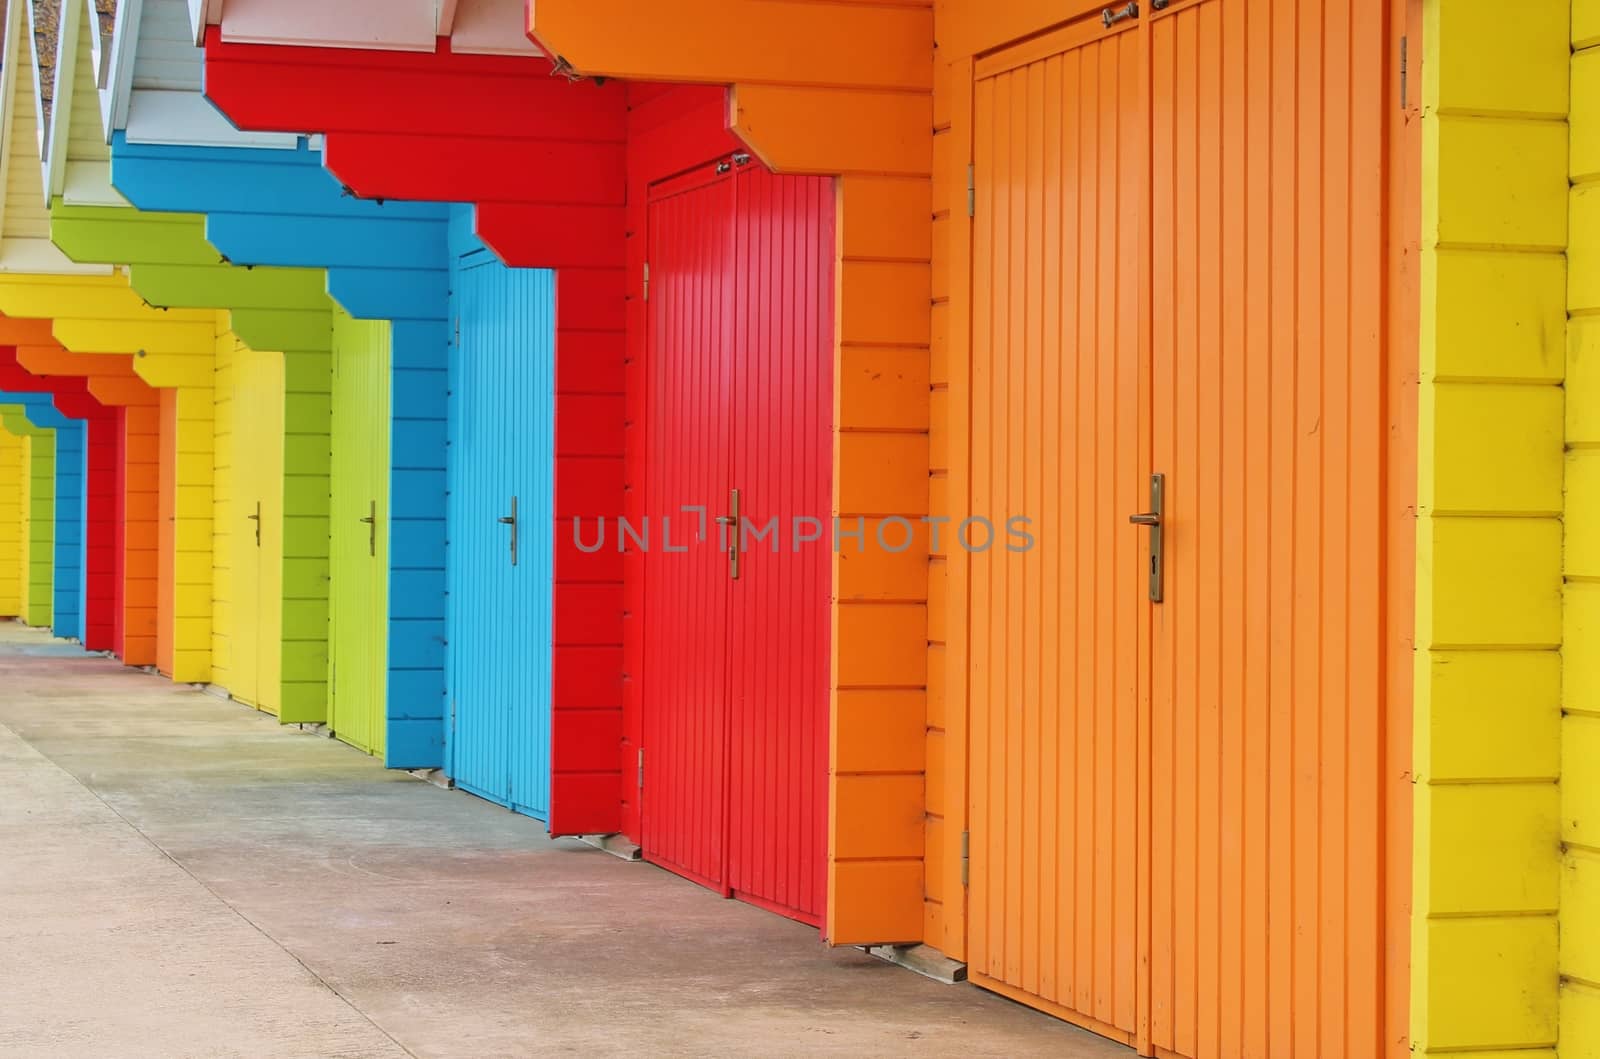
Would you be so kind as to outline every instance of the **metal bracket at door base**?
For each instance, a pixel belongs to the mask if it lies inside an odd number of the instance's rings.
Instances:
[[[1126,5],[1119,9],[1105,8],[1102,13],[1102,22],[1104,27],[1109,29],[1114,25],[1122,21],[1137,18],[1139,14],[1139,8],[1136,0],[1130,0]]]

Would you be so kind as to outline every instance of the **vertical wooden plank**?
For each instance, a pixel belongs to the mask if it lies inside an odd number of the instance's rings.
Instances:
[[[941,552],[946,556],[947,573],[945,693],[947,697],[945,719],[944,863],[933,869],[943,873],[942,940],[937,946],[953,959],[968,960],[970,883],[963,871],[961,836],[971,833],[970,803],[980,762],[972,751],[971,686],[972,648],[978,631],[973,620],[974,591],[969,554],[951,539],[951,528],[970,514],[977,459],[972,396],[978,365],[979,307],[987,291],[988,275],[977,245],[975,219],[963,215],[965,184],[970,164],[976,172],[978,115],[985,112],[976,99],[984,89],[974,85],[971,60],[954,63],[948,75],[951,92],[952,171],[946,175],[949,188],[964,190],[951,204],[951,233],[948,255],[952,272],[948,353],[948,457],[947,510],[930,512],[952,519],[943,528]],[[1058,955],[1052,954],[1052,974],[1059,974]]]
[[[1284,352],[1296,348],[1294,298],[1296,243],[1294,236],[1295,195],[1287,190],[1296,187],[1295,146],[1296,121],[1294,80],[1298,47],[1296,4],[1273,4],[1271,11],[1272,35],[1272,186],[1283,190],[1272,196],[1272,345],[1270,421],[1272,522],[1275,529],[1271,550],[1273,591],[1271,609],[1273,677],[1269,691],[1270,802],[1273,816],[1268,842],[1273,854],[1268,935],[1282,940],[1269,953],[1270,1054],[1292,1054],[1296,998],[1296,956],[1300,938],[1295,929],[1295,894],[1292,851],[1295,837],[1293,789],[1294,707],[1297,697],[1293,648],[1297,631],[1293,575],[1295,490],[1293,448],[1296,436],[1293,357]]]
[[[1246,114],[1244,124],[1245,271],[1244,342],[1244,406],[1253,412],[1246,418],[1244,504],[1246,642],[1244,699],[1243,812],[1242,958],[1244,967],[1240,1044],[1243,1055],[1270,1055],[1268,1030],[1271,983],[1270,962],[1271,859],[1269,854],[1270,696],[1272,667],[1271,576],[1272,523],[1270,446],[1272,349],[1271,196],[1248,191],[1271,186],[1271,12],[1269,2],[1253,0],[1245,9],[1244,53]]]
[[[1170,645],[1179,630],[1176,606],[1152,607],[1151,751],[1151,990],[1150,1033],[1155,1043],[1175,1040],[1179,982],[1176,971],[1178,922],[1180,918],[1177,853],[1177,759],[1185,750],[1178,745],[1173,704],[1176,693],[1175,653]],[[1175,197],[1172,192],[1177,171],[1176,117],[1171,106],[1177,96],[1175,38],[1168,25],[1163,31],[1147,30],[1149,54],[1150,201],[1149,238],[1151,306],[1149,310],[1152,424],[1152,469],[1176,481],[1174,456],[1178,399],[1172,362],[1178,325],[1173,313],[1156,310],[1169,304],[1177,283]],[[1167,584],[1174,587],[1175,566],[1168,565]]]
[[[1246,927],[1256,913],[1245,899],[1246,823],[1244,752],[1245,722],[1251,703],[1245,695],[1249,583],[1247,574],[1250,524],[1245,478],[1249,459],[1244,440],[1248,421],[1245,374],[1248,351],[1244,330],[1248,302],[1245,155],[1248,110],[1244,85],[1248,58],[1244,44],[1246,4],[1240,0],[1215,9],[1218,82],[1220,201],[1220,289],[1223,293],[1219,326],[1221,438],[1220,525],[1226,527],[1222,541],[1220,616],[1222,669],[1219,702],[1221,730],[1219,833],[1221,869],[1219,887],[1218,1052],[1223,1055],[1243,1055],[1243,1001],[1247,972],[1243,949]]]
[[[1318,573],[1324,587],[1322,601],[1320,755],[1319,889],[1318,1048],[1323,1054],[1348,1053],[1346,975],[1351,924],[1347,916],[1351,837],[1347,810],[1350,751],[1348,739],[1354,705],[1349,697],[1350,643],[1350,569],[1352,560],[1350,534],[1352,490],[1373,490],[1373,481],[1355,483],[1350,479],[1351,425],[1350,374],[1355,353],[1349,328],[1351,311],[1350,247],[1356,220],[1350,212],[1351,157],[1350,2],[1323,5],[1321,16],[1323,173],[1319,255],[1322,259],[1321,386],[1322,485]]]

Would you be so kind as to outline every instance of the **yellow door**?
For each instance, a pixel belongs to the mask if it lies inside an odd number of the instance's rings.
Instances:
[[[17,617],[23,614],[23,587],[25,583],[22,572],[25,550],[22,542],[23,494],[28,478],[24,470],[24,447],[22,439],[0,427],[0,617]]]
[[[230,609],[230,692],[235,699],[276,715],[280,701],[282,605],[282,541],[284,368],[281,354],[256,352],[239,343],[233,354],[232,457],[233,469],[229,523],[233,590]]]

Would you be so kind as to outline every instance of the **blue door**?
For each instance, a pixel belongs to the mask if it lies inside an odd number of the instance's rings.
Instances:
[[[449,774],[460,788],[540,819],[548,819],[550,779],[554,487],[554,276],[547,270],[509,269],[484,250],[458,257],[451,287],[457,333],[451,360],[447,574],[450,711],[446,721]]]

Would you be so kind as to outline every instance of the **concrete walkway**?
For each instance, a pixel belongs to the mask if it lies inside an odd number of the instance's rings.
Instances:
[[[278,726],[273,719],[4,623],[0,636],[0,1057],[322,1057],[599,1055],[906,1055],[1126,1057],[1130,1052],[971,986],[941,986],[852,950],[826,948],[812,930],[706,891],[649,865],[625,863],[576,842],[548,840],[537,822],[383,768],[337,741]]]

